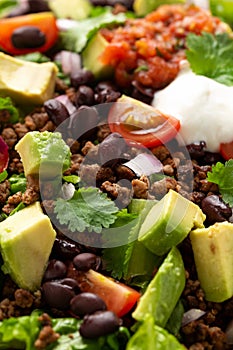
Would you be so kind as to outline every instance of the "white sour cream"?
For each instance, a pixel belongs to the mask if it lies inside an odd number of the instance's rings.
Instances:
[[[233,87],[229,87],[203,76],[194,74],[189,68],[184,68],[180,73],[176,79],[168,86],[159,92],[155,93],[152,105],[158,109],[179,119],[181,123],[179,134],[186,145],[194,142],[205,141],[207,146],[207,150],[214,152],[219,152],[220,143],[225,143],[233,141]]]

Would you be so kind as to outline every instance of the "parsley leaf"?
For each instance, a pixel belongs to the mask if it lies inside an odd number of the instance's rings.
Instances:
[[[62,225],[67,225],[70,231],[73,232],[78,231],[83,233],[86,229],[90,232],[95,231],[93,232],[100,233],[103,227],[108,228],[116,219],[116,213],[119,211],[114,202],[107,198],[106,194],[101,192],[96,188],[89,188],[81,188],[75,192],[73,197],[69,200],[65,200],[60,198],[55,201],[55,208],[54,210],[57,215],[57,218]]]
[[[187,37],[187,44],[188,50],[186,50],[186,55],[189,62],[192,70],[197,74],[206,76],[215,80],[220,83],[230,86],[233,86],[233,67],[232,63],[233,51],[233,39],[227,33],[223,33],[215,35],[208,33],[204,33],[201,35],[197,35],[190,33]]]
[[[71,51],[77,52],[81,52],[84,48],[89,40],[100,28],[105,27],[109,25],[116,24],[120,24],[125,22],[126,18],[125,14],[121,13],[115,15],[108,11],[94,17],[85,19],[77,22],[77,25],[71,29],[61,33],[61,38],[64,49]]]
[[[233,159],[228,160],[230,161],[225,162],[225,165],[220,162],[219,162],[214,166],[212,168],[212,172],[208,172],[207,175],[207,179],[208,181],[216,184],[219,186],[219,190],[222,196],[223,200],[231,206],[233,206]]]

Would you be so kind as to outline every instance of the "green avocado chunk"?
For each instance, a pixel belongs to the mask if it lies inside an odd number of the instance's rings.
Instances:
[[[48,131],[41,132],[37,131],[33,131],[28,133],[16,144],[15,148],[20,155],[23,163],[24,171],[26,176],[31,175],[37,175],[44,176],[47,178],[54,178],[62,173],[69,168],[70,164],[70,150],[62,138],[61,134],[57,132],[52,133]]]
[[[88,17],[91,11],[92,6],[89,0],[74,0],[70,1],[64,0],[48,0],[48,5],[58,18],[67,18],[75,20],[80,20],[84,19]]]
[[[4,264],[2,267],[3,272],[10,275],[20,288],[24,288],[29,290],[34,291],[40,287],[41,282],[56,235],[55,231],[48,216],[43,213],[39,202],[35,202],[35,203],[10,216],[0,223],[0,248]]]
[[[139,234],[139,241],[143,243],[152,253],[159,255],[164,255],[174,246],[180,243],[189,233],[194,228],[203,227],[203,223],[205,219],[205,216],[199,206],[188,200],[173,190],[170,190],[158,203],[154,205],[147,215],[141,227]]]
[[[135,0],[133,5],[134,11],[138,16],[144,16],[153,11],[158,7],[161,5],[165,4],[184,3],[185,3],[185,0]]]
[[[219,222],[207,228],[203,228],[194,230],[190,233],[190,237],[199,280],[202,288],[205,293],[205,297],[208,301],[217,302],[222,302],[232,297],[233,295],[233,224],[228,222]]]
[[[143,321],[148,316],[153,316],[155,324],[164,328],[183,291],[185,284],[185,271],[183,261],[180,252],[175,246],[168,254],[163,262],[141,298],[135,310],[131,316],[138,321]]]
[[[113,73],[113,68],[110,66],[106,65],[102,63],[100,57],[104,50],[108,45],[108,43],[106,39],[98,32],[89,42],[84,50],[82,54],[82,60],[84,68],[91,71],[94,75],[96,79],[103,79],[111,77]]]

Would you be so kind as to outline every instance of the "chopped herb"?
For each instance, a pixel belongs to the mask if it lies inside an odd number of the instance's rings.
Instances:
[[[51,60],[46,56],[44,55],[39,52],[33,52],[28,54],[15,56],[16,58],[27,61],[32,62],[39,63],[43,63],[48,62]]]
[[[110,225],[113,224],[116,219],[116,213],[119,211],[114,202],[107,198],[107,195],[101,192],[97,188],[93,188],[82,188],[76,191],[75,192],[73,197],[69,200],[65,200],[60,198],[55,201],[55,208],[54,210],[57,215],[57,218],[62,225],[67,225],[69,230],[73,232],[77,231],[82,232],[86,230],[90,232],[94,231],[95,232],[100,233],[103,228],[109,228]]]
[[[220,193],[221,193],[223,200],[227,203],[232,207],[233,205],[233,159],[228,160],[230,161],[225,162],[225,165],[220,162],[219,162],[215,165],[212,168],[212,172],[208,172],[207,175],[207,180],[218,185]]]
[[[20,191],[20,192],[24,193],[26,189],[26,185],[27,181],[25,176],[22,172],[21,174],[15,174],[13,175],[9,178],[10,186],[11,193],[13,194]]]
[[[7,178],[8,174],[6,170],[4,170],[4,171],[0,173],[0,184],[2,182]]]
[[[143,65],[139,66],[139,67],[135,69],[135,73],[142,71],[148,71],[148,66],[146,65]]]
[[[192,70],[197,74],[206,76],[226,85],[231,86],[233,85],[233,67],[232,63],[233,51],[233,38],[226,33],[219,34],[215,35],[215,36],[209,33],[204,33],[201,35],[197,35],[190,33],[187,37],[187,44],[188,50],[186,50],[186,55],[189,62]]]
[[[19,117],[19,113],[16,107],[14,106],[10,97],[0,97],[0,113],[6,113],[6,122],[16,123],[18,121]],[[1,120],[4,125],[4,119],[2,116]],[[7,113],[9,115],[9,119],[7,115]]]
[[[25,208],[25,206],[23,202],[20,202],[14,210],[12,210],[9,216],[11,216],[17,212]]]
[[[63,176],[63,180],[70,183],[74,184],[74,185],[79,183],[80,181],[80,177],[76,175],[70,175],[66,176]]]

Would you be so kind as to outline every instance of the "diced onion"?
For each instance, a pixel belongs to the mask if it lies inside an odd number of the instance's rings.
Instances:
[[[202,310],[193,308],[184,313],[181,326],[185,326],[191,322],[196,320],[200,318],[206,314],[206,312]]]
[[[162,163],[153,155],[146,153],[141,153],[134,158],[123,164],[132,170],[137,176],[141,176],[144,175],[149,176],[153,174],[158,173],[162,171],[163,167]]]

